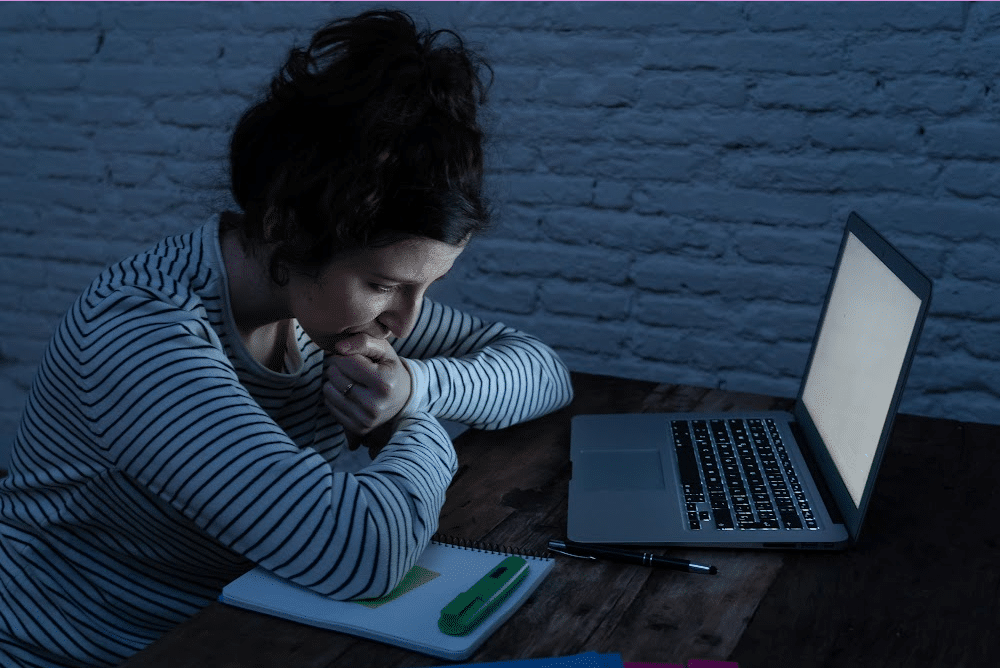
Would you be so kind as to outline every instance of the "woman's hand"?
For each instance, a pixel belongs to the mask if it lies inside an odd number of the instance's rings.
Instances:
[[[412,389],[412,379],[405,364],[386,340],[359,333],[337,342],[326,373],[327,379],[323,389],[326,406],[346,430],[350,449],[354,450],[364,441],[373,459],[395,431],[395,420],[409,400]]]

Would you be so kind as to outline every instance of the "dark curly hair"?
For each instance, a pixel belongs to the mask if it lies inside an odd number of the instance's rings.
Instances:
[[[232,135],[229,157],[232,194],[245,215],[223,215],[222,230],[238,229],[245,245],[256,252],[266,244],[275,244],[270,260],[270,276],[279,286],[287,283],[289,270],[316,277],[326,263],[341,251],[387,245],[406,238],[425,237],[456,246],[489,226],[490,215],[483,194],[483,132],[476,113],[492,83],[492,70],[483,59],[466,48],[461,38],[451,30],[419,31],[411,18],[403,12],[378,10],[331,22],[314,34],[307,49],[295,48],[271,83],[267,95],[241,116]],[[490,74],[488,83],[481,78],[483,68]]]

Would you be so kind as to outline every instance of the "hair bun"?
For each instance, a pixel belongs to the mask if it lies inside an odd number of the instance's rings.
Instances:
[[[234,131],[230,151],[233,196],[247,214],[246,237],[262,241],[262,212],[270,211],[285,235],[306,250],[285,253],[290,264],[316,265],[334,250],[400,234],[425,236],[453,244],[486,227],[488,218],[481,194],[483,170],[483,132],[477,120],[477,107],[485,102],[493,72],[480,57],[466,48],[460,36],[450,30],[418,31],[411,17],[400,11],[370,11],[353,18],[335,20],[314,33],[307,48],[292,48],[286,61],[270,83],[267,97],[244,114]],[[399,210],[402,201],[409,201],[420,214]]]

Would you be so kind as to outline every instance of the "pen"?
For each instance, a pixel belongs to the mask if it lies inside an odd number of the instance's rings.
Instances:
[[[581,558],[600,559],[635,565],[641,565],[672,569],[695,573],[717,574],[717,567],[703,565],[684,560],[644,553],[635,552],[602,546],[577,543],[571,541],[549,540],[548,549],[568,556]]]

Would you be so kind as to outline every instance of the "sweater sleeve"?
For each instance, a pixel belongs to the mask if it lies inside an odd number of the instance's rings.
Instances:
[[[84,310],[73,333],[83,402],[97,442],[111,464],[224,546],[279,575],[321,593],[340,599],[379,596],[391,590],[415,562],[435,530],[447,487],[458,465],[448,435],[431,415],[417,410],[402,422],[393,441],[366,470],[357,473],[335,472],[324,458],[310,448],[299,448],[253,399],[240,382],[214,331],[196,314],[145,289],[127,288],[113,292]]]
[[[437,417],[467,424],[480,429],[498,429],[535,418],[567,405],[572,400],[573,392],[568,370],[553,350],[534,337],[499,323],[488,323],[476,317],[425,298],[416,326],[410,336],[393,342],[398,354],[407,360],[414,382],[414,390],[403,414],[427,411]]]

